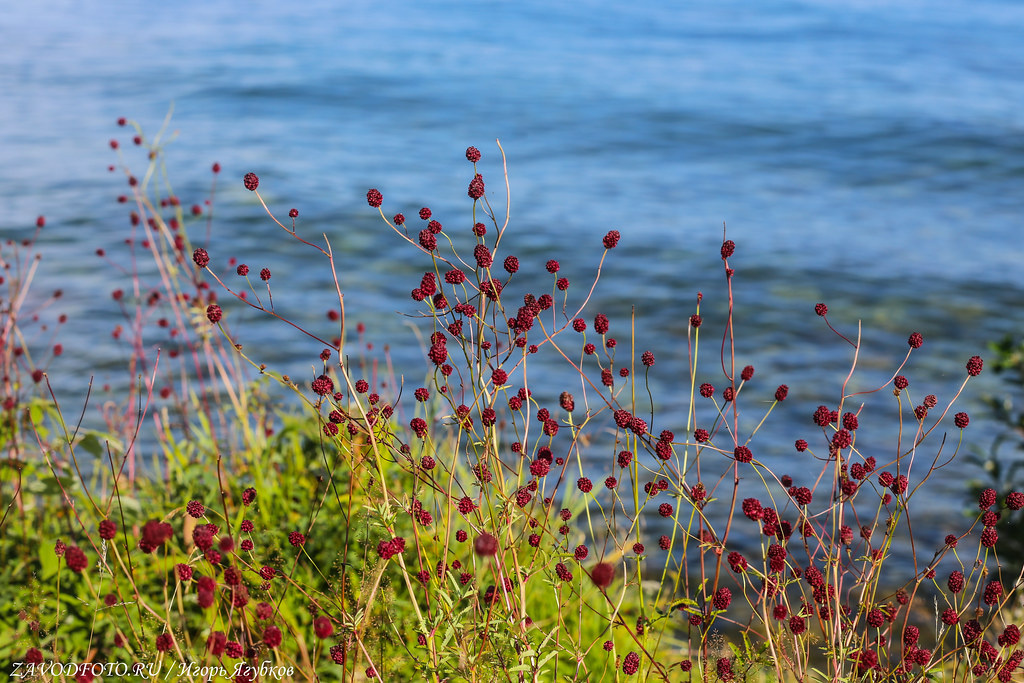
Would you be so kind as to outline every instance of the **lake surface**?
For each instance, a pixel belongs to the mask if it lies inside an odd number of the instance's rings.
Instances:
[[[724,290],[718,255],[724,222],[736,243],[737,331],[741,363],[753,363],[767,393],[785,381],[792,396],[759,435],[762,459],[797,469],[792,440],[812,434],[811,413],[818,403],[835,403],[851,354],[812,313],[815,302],[828,302],[832,322],[851,335],[864,323],[863,388],[883,380],[902,358],[908,333],[919,330],[927,339],[908,372],[918,391],[948,399],[962,378],[964,362],[991,341],[1022,328],[1024,183],[1024,5],[1007,1],[872,2],[865,0],[658,3],[435,2],[251,3],[210,2],[146,3],[42,0],[11,5],[0,18],[5,47],[0,54],[0,237],[26,237],[39,213],[48,216],[38,290],[63,287],[67,326],[66,353],[48,367],[69,397],[82,396],[89,376],[118,385],[127,351],[110,341],[119,314],[109,292],[123,284],[93,252],[116,249],[128,226],[121,176],[107,173],[110,137],[132,146],[117,117],[138,120],[151,135],[174,103],[169,165],[176,192],[189,204],[206,199],[214,160],[223,166],[209,251],[271,268],[283,312],[316,327],[331,304],[331,276],[271,225],[239,180],[249,170],[261,175],[261,192],[281,214],[297,206],[304,234],[327,233],[336,249],[349,317],[367,324],[367,340],[390,345],[397,364],[418,383],[422,357],[404,314],[416,310],[407,295],[428,263],[401,244],[364,202],[369,186],[383,190],[387,215],[428,205],[445,225],[469,224],[467,145],[479,146],[489,191],[501,195],[497,138],[508,154],[513,220],[503,244],[523,262],[524,278],[555,257],[575,284],[587,281],[601,256],[600,237],[612,227],[621,231],[623,241],[607,260],[591,313],[603,310],[622,331],[635,304],[639,347],[655,350],[652,390],[668,422],[684,408],[685,328],[697,291],[703,291],[707,330],[721,330]],[[310,350],[282,325],[249,325],[248,349],[261,348],[261,360],[298,376],[309,372]],[[956,517],[966,469],[940,473],[923,513]],[[978,397],[1000,386],[988,373],[963,398],[979,448],[988,445]],[[885,392],[877,394],[879,447],[889,444]],[[714,343],[704,346],[705,372],[714,372]]]

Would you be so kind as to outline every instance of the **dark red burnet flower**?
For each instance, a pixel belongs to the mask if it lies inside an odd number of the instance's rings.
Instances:
[[[899,495],[903,494],[907,489],[909,485],[909,479],[904,475],[900,475],[895,478],[890,488],[894,494]]]
[[[617,230],[611,230],[603,237],[603,244],[606,249],[611,249],[616,247],[620,239],[620,232]]]
[[[277,648],[282,643],[282,635],[281,631],[278,627],[271,625],[272,626],[267,626],[262,635],[262,640],[269,648]]]
[[[960,429],[965,429],[969,424],[969,415],[965,412],[959,412],[954,415],[954,425]]]
[[[775,393],[775,400],[780,402],[786,399],[788,395],[789,387],[784,384],[779,385]]]
[[[245,264],[239,264],[236,269],[236,273],[240,276],[246,276],[249,271],[249,267]]]
[[[142,530],[142,537],[139,543],[139,548],[145,553],[151,553],[161,546],[173,536],[173,529],[170,524],[154,519],[146,522]],[[197,527],[197,529],[202,528],[207,527]]]
[[[381,192],[375,188],[371,188],[366,194],[368,205],[374,208],[378,208],[382,205],[383,199]]]
[[[241,572],[237,567],[226,567],[223,574],[224,581],[227,585],[234,586],[240,585],[242,577]],[[270,617],[259,617],[265,619]]]
[[[725,240],[722,245],[720,250],[720,254],[722,259],[727,259],[734,254],[736,245],[733,240]]]
[[[1016,491],[1014,491],[1007,494],[1005,500],[1006,507],[1015,511],[1024,508],[1024,493]]]
[[[261,280],[265,281],[269,281],[271,278],[271,272],[269,268],[262,268],[260,272],[260,276]]]
[[[328,617],[321,616],[314,619],[314,631],[317,636],[322,639],[328,638],[333,634],[334,628],[332,623]]]
[[[291,208],[288,214],[290,218],[294,219],[298,217],[299,213],[297,209],[295,208]]]
[[[631,651],[624,658],[622,666],[622,671],[627,675],[631,675],[636,674],[639,669],[640,661],[639,655],[635,652]]]
[[[378,545],[377,550],[380,557],[385,560],[397,555],[404,553],[405,547],[405,541],[404,537],[394,537],[389,541],[381,541]]]
[[[745,446],[739,446],[734,449],[734,456],[737,462],[744,463],[748,463],[752,461],[753,457],[751,450]]]
[[[819,405],[812,417],[813,420],[816,425],[824,427],[831,423],[831,412],[826,405]]]
[[[110,540],[116,536],[117,528],[116,524],[110,520],[104,520],[99,523],[98,529],[101,539]]]
[[[258,188],[259,184],[259,177],[254,173],[250,172],[246,173],[243,179],[244,186],[247,190],[254,191]]]
[[[65,559],[68,567],[73,571],[77,573],[83,572],[88,565],[88,559],[85,553],[81,549],[76,546],[68,546],[65,552]]]
[[[985,488],[979,495],[979,500],[978,507],[982,510],[987,510],[996,503],[997,498],[997,494],[995,490],[991,488]]]
[[[745,571],[748,566],[747,560],[739,552],[733,551],[727,557],[730,567],[734,573],[741,573]]]
[[[222,320],[223,316],[223,312],[220,306],[216,304],[212,304],[207,307],[206,316],[211,323],[215,324]]]
[[[161,633],[156,637],[155,644],[156,650],[162,652],[170,651],[174,644],[173,636],[169,633]]]
[[[196,519],[202,517],[205,513],[205,507],[202,502],[196,500],[192,500],[187,503],[186,508],[187,514]]]
[[[1020,642],[1021,636],[1020,627],[1009,623],[1005,628],[1002,634],[998,637],[997,641],[1001,647],[1012,647],[1016,645]]]
[[[944,624],[951,626],[959,623],[959,614],[955,608],[950,607],[945,609],[942,614],[941,618]]]
[[[914,332],[909,336],[908,341],[908,345],[913,349],[920,348],[923,344],[923,337],[919,332]]]
[[[481,156],[480,150],[473,146],[467,148],[465,153],[467,160],[473,163],[476,163],[480,160]]]
[[[475,200],[479,200],[485,193],[485,185],[481,174],[478,173],[470,182],[467,191],[469,197]]]
[[[218,657],[223,654],[227,643],[227,637],[223,632],[215,631],[210,634],[207,643],[207,649],[213,656]]]
[[[827,305],[823,303],[817,303],[814,308],[815,313],[819,316],[823,317],[827,315],[828,311]]]
[[[474,552],[478,555],[485,557],[496,555],[498,548],[498,541],[491,533],[483,532],[476,537],[474,541]]]
[[[504,285],[498,279],[488,279],[480,282],[479,290],[484,296],[493,301],[497,301],[500,297]]]
[[[429,229],[420,230],[418,237],[418,244],[424,249],[429,252],[436,250],[437,246],[437,238]]]
[[[614,580],[616,572],[614,566],[608,563],[597,563],[591,570],[590,577],[593,583],[599,588],[603,590],[609,587]]]
[[[306,536],[300,532],[294,531],[289,533],[288,538],[289,543],[293,546],[300,547],[304,545],[306,541]]]
[[[875,651],[869,649],[865,649],[853,654],[851,658],[855,663],[859,672],[863,673],[870,670],[877,668],[879,663],[878,656]]]
[[[983,359],[979,356],[972,356],[966,364],[966,368],[969,376],[974,377],[981,374],[983,367]]]
[[[198,267],[205,268],[209,264],[210,260],[208,252],[202,248],[196,248],[193,253],[193,260]]]
[[[333,381],[328,375],[321,375],[312,381],[311,388],[314,393],[320,396],[324,396],[333,392]]]
[[[209,527],[209,525],[201,525],[193,529],[192,536],[193,543],[202,551],[206,551],[212,548],[214,532]],[[151,552],[151,550],[146,550],[146,552]],[[141,541],[139,546],[142,547]]]
[[[728,608],[731,603],[732,595],[730,589],[726,587],[721,587],[713,594],[712,603],[716,610],[724,610]]]
[[[1000,601],[1004,593],[1004,588],[999,580],[991,580],[985,587],[983,595],[983,600],[986,605],[995,605]]]
[[[812,503],[813,495],[810,489],[806,487],[798,487],[791,494],[793,498],[797,503],[799,505],[806,507]]]
[[[249,506],[255,501],[257,493],[255,488],[249,487],[244,490],[242,494],[242,501],[245,506]]]
[[[641,356],[641,361],[644,366],[649,367],[655,365],[655,358],[654,353],[648,350],[643,352]]]

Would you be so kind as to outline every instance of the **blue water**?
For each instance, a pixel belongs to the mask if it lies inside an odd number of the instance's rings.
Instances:
[[[286,242],[239,183],[244,172],[257,171],[265,197],[281,213],[299,207],[301,230],[332,237],[351,316],[367,323],[369,339],[391,344],[397,359],[418,368],[413,335],[394,311],[413,312],[408,293],[427,264],[399,244],[364,202],[367,187],[381,188],[388,214],[429,205],[446,225],[468,221],[466,145],[480,146],[489,191],[501,190],[496,138],[508,153],[513,215],[507,247],[536,273],[547,258],[560,258],[574,283],[586,280],[600,256],[600,235],[616,227],[624,237],[606,267],[594,302],[621,325],[635,303],[643,348],[654,348],[659,360],[652,387],[667,415],[679,414],[685,359],[680,343],[696,292],[703,291],[711,330],[724,295],[717,256],[724,222],[739,248],[735,258],[741,362],[755,362],[766,391],[785,381],[794,394],[763,435],[785,464],[795,436],[807,436],[814,405],[834,400],[850,356],[811,313],[814,302],[828,301],[835,322],[849,332],[864,320],[866,388],[902,357],[908,332],[919,329],[927,339],[916,365],[922,388],[948,399],[967,358],[1021,323],[1024,198],[1024,6],[1011,1],[877,2],[851,0],[663,3],[541,2],[215,2],[156,3],[40,1],[9,6],[0,17],[0,236],[25,236],[39,213],[48,217],[39,287],[64,287],[69,335],[96,343],[72,344],[49,372],[66,375],[65,391],[82,393],[89,374],[117,383],[125,351],[108,341],[117,312],[109,296],[118,283],[103,262],[82,256],[120,243],[127,225],[121,176],[106,173],[112,136],[132,147],[115,119],[126,115],[154,134],[173,101],[172,128],[181,133],[167,151],[176,192],[189,204],[206,198],[212,161],[223,166],[210,252],[273,268],[280,306],[304,324],[319,325],[331,300],[328,270],[310,267],[307,253]],[[281,326],[264,326],[246,347],[263,346],[263,361],[308,373],[310,351]],[[960,504],[962,470],[938,478],[935,512]],[[976,391],[964,405],[979,411]]]

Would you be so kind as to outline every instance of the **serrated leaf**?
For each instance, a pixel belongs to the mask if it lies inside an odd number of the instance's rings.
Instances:
[[[556,657],[558,653],[556,649],[548,652],[545,656],[540,659],[537,666],[538,669],[544,666],[547,662]]]

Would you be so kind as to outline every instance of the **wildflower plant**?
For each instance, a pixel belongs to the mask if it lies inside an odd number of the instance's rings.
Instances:
[[[289,280],[191,240],[188,221],[165,184],[128,182],[143,238],[132,239],[153,258],[160,297],[135,286],[131,372],[149,376],[127,405],[154,398],[162,367],[146,355],[147,308],[169,307],[182,352],[171,365],[183,388],[140,418],[123,408],[108,425],[109,440],[96,458],[111,479],[101,488],[59,486],[69,514],[57,528],[24,511],[4,524],[39,525],[61,537],[21,562],[39,569],[45,598],[20,595],[25,612],[11,656],[28,661],[120,653],[165,666],[245,664],[233,677],[276,676],[396,680],[739,680],[762,674],[782,680],[1013,680],[1023,657],[1019,627],[1003,617],[1022,580],[999,569],[999,516],[1020,507],[1021,493],[982,491],[973,518],[937,546],[929,544],[911,512],[934,474],[958,458],[971,419],[954,405],[985,364],[979,356],[968,359],[944,399],[917,395],[912,360],[927,341],[912,330],[886,381],[866,392],[852,389],[862,354],[861,331],[831,320],[824,302],[812,308],[851,356],[849,372],[793,436],[792,476],[772,469],[760,432],[775,411],[787,410],[791,387],[747,364],[733,288],[743,249],[725,236],[718,252],[726,289],[718,302],[693,291],[684,340],[679,341],[688,376],[667,379],[686,400],[685,414],[662,415],[670,399],[653,393],[660,365],[631,320],[602,312],[597,284],[629,232],[610,228],[598,243],[589,279],[558,253],[535,263],[507,250],[512,192],[500,145],[500,165],[488,166],[479,148],[466,149],[466,214],[446,217],[368,189],[365,200],[383,221],[380,238],[404,245],[423,270],[409,284],[409,312],[422,332],[424,370],[376,375],[351,340],[343,286],[330,240],[300,231],[298,208],[283,217],[264,200],[255,171],[241,179],[286,238],[299,242],[330,276],[337,302],[323,329],[306,329],[275,308],[271,292]],[[299,379],[275,372],[232,329],[232,318],[244,308],[289,327],[312,347],[309,376]],[[148,482],[131,467],[143,425],[155,428],[160,479]],[[863,447],[877,427],[863,408],[869,400],[888,406],[899,431],[887,450]],[[71,458],[83,442],[51,404],[57,429],[36,423],[34,434]],[[272,411],[270,391],[294,395],[301,412]],[[911,572],[890,568],[898,545],[912,550]],[[152,144],[147,179],[160,176],[162,146]],[[705,322],[711,304],[723,311],[724,326]],[[711,373],[698,359],[714,356]],[[80,601],[67,600],[68,581]]]

